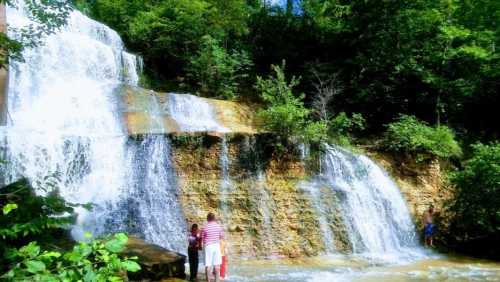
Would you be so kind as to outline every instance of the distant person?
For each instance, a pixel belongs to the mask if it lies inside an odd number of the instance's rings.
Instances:
[[[423,219],[424,231],[424,235],[425,245],[430,246],[428,247],[433,247],[433,238],[435,231],[435,227],[433,223],[434,211],[434,209],[432,205],[428,209],[425,213],[424,211]]]
[[[220,276],[221,280],[224,280],[226,276],[227,266],[227,258],[225,244],[225,240],[221,240],[220,243],[221,253],[222,259],[222,263],[220,269]]]
[[[199,254],[198,252],[201,248],[201,236],[197,224],[193,224],[191,228],[191,230],[188,237],[188,255],[190,271],[190,281],[194,281],[197,279],[197,275],[199,264]]]
[[[220,267],[222,263],[222,257],[221,250],[220,241],[224,239],[224,232],[222,226],[216,222],[215,216],[212,212],[207,215],[207,221],[206,225],[202,228],[202,241],[205,254],[205,267],[206,281],[210,282],[210,268],[212,268],[215,273],[215,282],[220,282]]]

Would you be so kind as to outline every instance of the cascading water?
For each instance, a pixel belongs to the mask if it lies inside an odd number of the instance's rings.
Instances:
[[[77,11],[73,11],[62,30],[44,39],[43,45],[23,50],[24,62],[16,61],[11,62],[9,71],[8,108],[10,119],[6,127],[1,129],[4,153],[9,164],[3,172],[4,182],[11,182],[22,176],[28,177],[34,184],[48,175],[56,173],[59,177],[58,186],[63,197],[71,203],[94,203],[93,211],[78,210],[77,224],[72,231],[75,237],[81,238],[83,232],[89,231],[97,235],[111,231],[129,231],[134,224],[139,225],[140,235],[153,242],[179,251],[185,249],[181,238],[185,225],[177,200],[176,184],[170,161],[169,141],[160,136],[145,136],[140,145],[130,141],[117,106],[119,102],[113,91],[119,83],[138,84],[137,68],[142,63],[136,56],[127,53],[118,34],[109,28],[88,18]],[[20,28],[31,23],[23,2],[19,1],[18,8],[8,7],[7,20],[11,27]],[[133,198],[137,206],[137,213],[130,212],[128,206],[123,203]],[[11,29],[8,36],[14,37],[19,36]]]
[[[316,212],[320,230],[322,236],[326,254],[332,254],[336,252],[334,244],[334,235],[329,225],[327,217],[327,212],[325,208],[326,203],[322,199],[321,183],[315,181],[305,181],[300,184],[300,188],[304,191],[310,195],[311,201]]]
[[[327,145],[325,154],[321,161],[322,165],[321,177],[326,184],[337,193],[340,201],[342,216],[347,227],[354,253],[362,253],[372,256],[382,257],[406,253],[413,256],[419,253],[415,229],[408,210],[398,188],[382,169],[364,155],[356,155],[340,148]]]
[[[212,106],[202,98],[193,95],[169,93],[168,110],[169,113],[179,126],[181,131],[192,132],[202,131],[204,132],[208,131],[221,132],[229,132],[229,130],[218,123]]]
[[[242,153],[246,158],[246,162],[253,185],[250,191],[250,195],[252,202],[262,219],[262,234],[260,238],[260,244],[264,247],[262,247],[270,257],[273,255],[273,240],[274,238],[272,228],[273,208],[275,207],[275,203],[269,192],[269,190],[266,186],[266,176],[260,156],[256,149],[256,142],[255,138],[250,138],[249,136],[245,136]]]
[[[131,175],[130,182],[131,186],[127,194],[127,199],[124,204],[124,209],[128,210],[129,218],[125,222],[133,222],[134,226],[130,231],[144,236],[147,241],[160,245],[169,249],[184,252],[186,223],[178,199],[178,186],[176,182],[175,172],[170,160],[171,149],[167,137],[160,135],[146,135],[143,140],[139,142],[135,141],[128,147],[131,166],[135,168]]]
[[[221,194],[219,201],[223,219],[226,226],[229,222],[230,218],[230,210],[228,204],[228,197],[231,192],[233,184],[231,180],[229,172],[230,166],[229,151],[227,141],[225,137],[223,137],[221,143],[220,163],[221,173],[220,195]]]

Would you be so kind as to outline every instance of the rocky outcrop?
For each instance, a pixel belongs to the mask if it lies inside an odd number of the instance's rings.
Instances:
[[[134,273],[128,273],[129,279],[132,281],[160,281],[169,278],[185,278],[185,270],[186,256],[164,249],[159,246],[148,243],[141,239],[134,237],[129,237],[124,254],[128,256],[136,256],[140,259],[138,261],[141,266],[141,271]]]
[[[169,105],[173,93],[161,93],[141,88],[124,85],[120,85],[115,90],[116,95],[120,98],[119,103],[119,109],[123,115],[123,119],[126,129],[130,135],[153,134],[186,134],[211,133],[216,135],[221,133],[200,130],[188,131],[183,128],[169,110]],[[182,94],[190,97],[193,101],[208,104],[213,115],[214,122],[218,123],[227,132],[246,134],[253,134],[258,133],[255,124],[255,111],[254,106],[235,102],[204,98],[194,96],[187,94]]]
[[[228,253],[234,257],[279,256],[293,257],[307,255],[317,255],[326,250],[320,234],[317,216],[309,198],[300,188],[298,184],[308,177],[300,160],[271,157],[263,159],[266,154],[257,152],[265,149],[265,136],[250,137],[238,135],[228,136],[229,178],[222,175],[221,164],[222,144],[220,139],[208,136],[174,137],[173,144],[174,161],[179,175],[180,196],[187,222],[201,224],[206,221],[206,213],[215,212],[224,224],[228,239]],[[224,181],[229,181],[229,186],[223,189]],[[225,205],[221,199],[225,199]]]

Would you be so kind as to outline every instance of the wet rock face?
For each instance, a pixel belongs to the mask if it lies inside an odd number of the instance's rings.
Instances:
[[[319,228],[318,217],[310,199],[299,187],[299,183],[308,177],[304,166],[300,160],[288,158],[267,157],[265,136],[249,137],[234,135],[226,137],[227,149],[222,147],[222,140],[209,137],[173,137],[173,147],[174,160],[178,173],[181,193],[180,197],[185,215],[189,225],[193,223],[204,224],[208,212],[215,212],[225,228],[229,255],[236,257],[286,256],[290,257],[318,255],[326,250]],[[227,150],[228,172],[225,176],[221,160],[225,150]],[[336,230],[334,216],[332,216],[331,228]],[[342,243],[334,243],[340,247]]]

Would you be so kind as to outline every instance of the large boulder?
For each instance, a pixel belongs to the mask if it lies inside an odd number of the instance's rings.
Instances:
[[[129,279],[132,281],[159,281],[170,278],[176,278],[185,279],[185,270],[186,256],[179,253],[168,250],[154,244],[148,243],[141,239],[131,236],[128,241],[126,250],[124,253],[128,256],[136,256],[140,259],[138,261],[141,266],[141,270],[136,273],[129,273]]]

